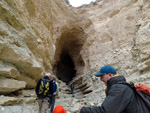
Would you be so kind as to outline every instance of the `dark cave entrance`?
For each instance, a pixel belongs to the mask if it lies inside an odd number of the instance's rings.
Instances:
[[[69,83],[76,75],[76,71],[74,63],[70,55],[65,51],[63,51],[60,56],[60,60],[57,65],[57,69],[56,74],[58,78],[59,79],[67,84],[69,84]]]

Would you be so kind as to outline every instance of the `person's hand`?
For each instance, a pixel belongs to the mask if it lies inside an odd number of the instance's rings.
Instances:
[[[56,94],[56,98],[59,98],[59,96],[60,95]]]
[[[80,113],[80,111],[83,106],[84,105],[79,105],[79,112],[77,113]]]

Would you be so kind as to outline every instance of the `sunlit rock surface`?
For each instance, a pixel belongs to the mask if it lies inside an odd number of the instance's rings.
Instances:
[[[105,88],[103,83],[99,82],[99,78],[95,78],[94,74],[99,71],[99,68],[103,65],[109,64],[114,66],[119,74],[125,76],[129,82],[130,81],[137,83],[145,83],[149,84],[150,78],[150,20],[150,0],[97,0],[97,2],[82,6],[77,8],[73,8],[62,0],[36,0],[38,1],[30,0],[0,0],[0,93],[2,97],[0,97],[0,113],[12,113],[12,111],[16,113],[32,113],[37,112],[38,108],[34,89],[38,80],[43,77],[45,72],[50,72],[58,77],[59,80],[60,94],[56,101],[56,105],[62,104],[68,112],[77,112],[79,104],[90,105],[99,105],[105,97],[104,90]],[[74,83],[75,89],[75,93],[74,95],[70,93],[70,85]],[[66,57],[70,59],[68,62],[65,58]],[[72,62],[71,65],[68,63]]]

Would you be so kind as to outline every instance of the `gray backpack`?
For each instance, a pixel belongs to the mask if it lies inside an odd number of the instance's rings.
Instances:
[[[145,93],[137,91],[136,90],[136,89],[133,83],[132,84],[126,83],[116,83],[119,84],[123,84],[129,86],[134,92],[135,96],[137,100],[138,108],[138,112],[136,113],[150,113],[150,96]]]

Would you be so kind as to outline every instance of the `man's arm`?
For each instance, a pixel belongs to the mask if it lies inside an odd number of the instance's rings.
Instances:
[[[108,93],[108,95],[105,99],[101,106],[95,107],[96,106],[90,107],[82,107],[80,111],[80,113],[121,113],[127,106],[130,101],[130,99],[133,94],[132,88],[131,90],[128,86],[124,86],[119,84],[120,85],[113,85]]]
[[[105,113],[107,112],[102,112],[100,105],[99,107],[82,107],[80,111],[80,113]]]
[[[58,97],[59,95],[59,90],[58,83],[56,81],[56,87],[57,85],[56,93]]]

